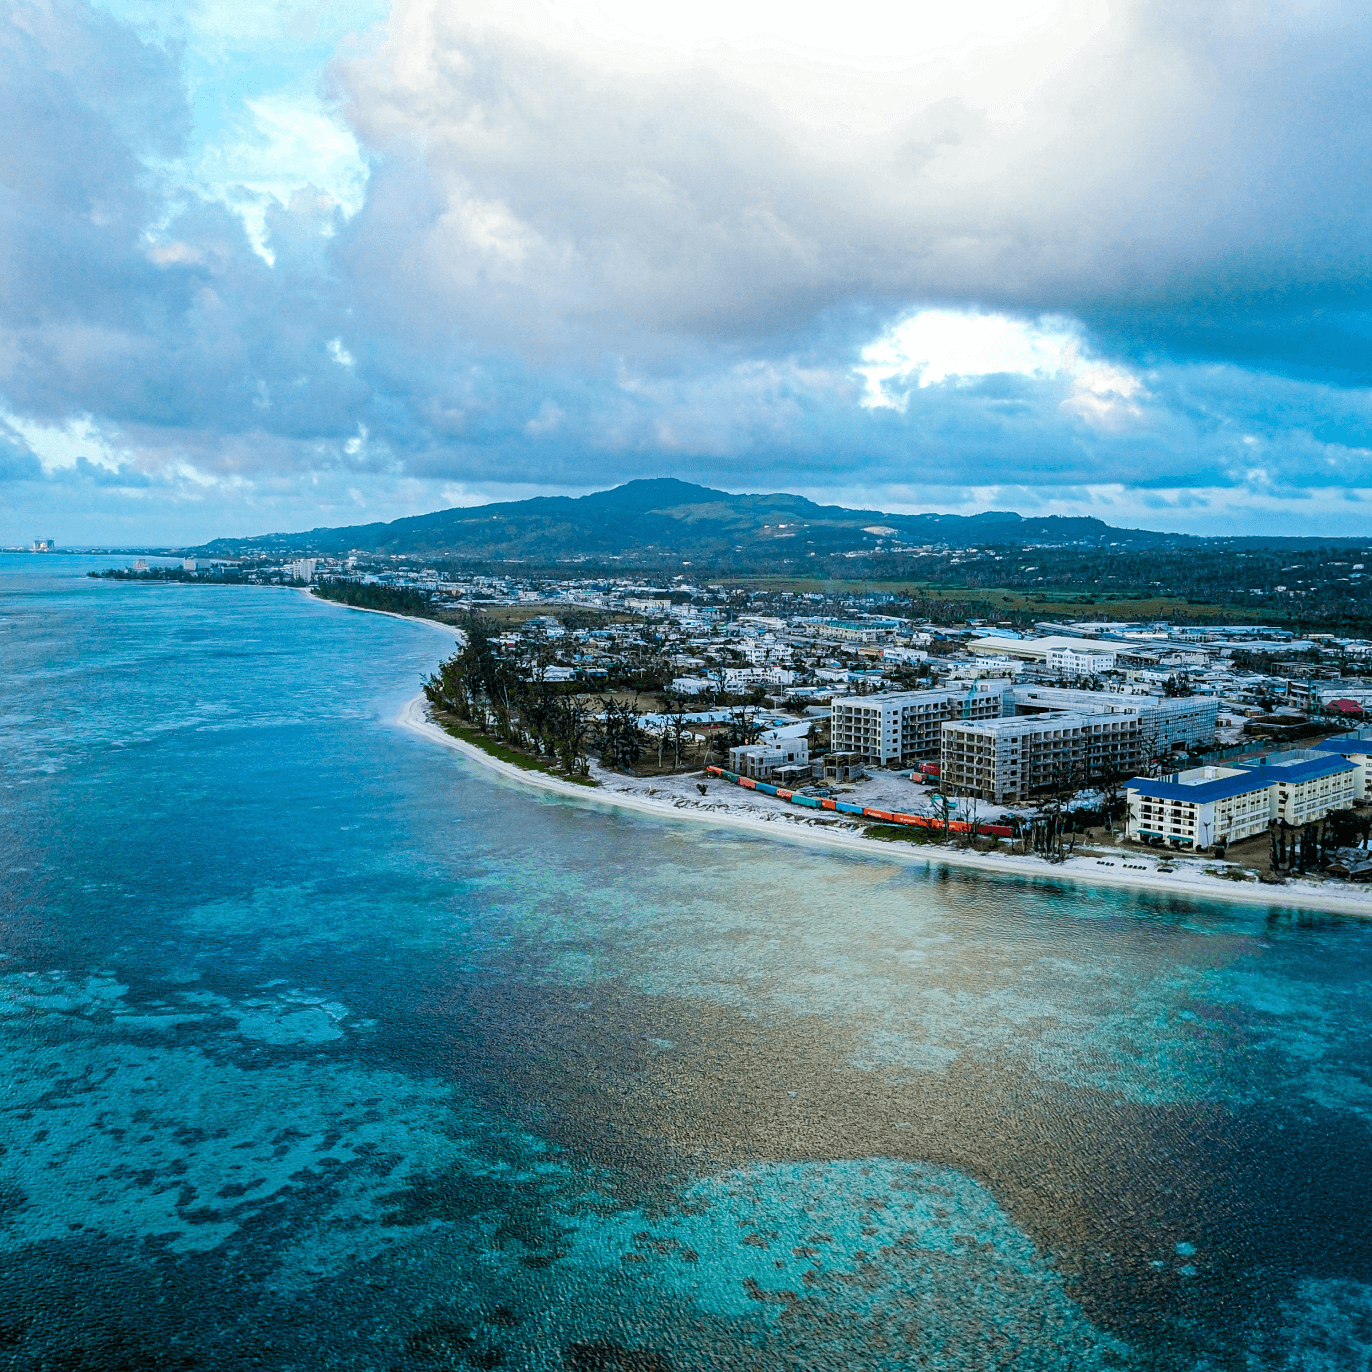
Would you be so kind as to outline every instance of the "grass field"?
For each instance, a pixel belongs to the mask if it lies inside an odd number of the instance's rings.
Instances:
[[[834,595],[885,594],[939,601],[977,601],[1010,613],[1032,612],[1046,618],[1067,614],[1079,618],[1199,620],[1204,622],[1241,623],[1267,622],[1273,618],[1272,608],[1220,602],[1197,602],[1181,597],[1139,597],[1123,593],[1082,590],[1037,590],[933,584],[909,580],[834,580],[773,577],[740,578],[735,584],[745,588],[770,591],[823,592]]]

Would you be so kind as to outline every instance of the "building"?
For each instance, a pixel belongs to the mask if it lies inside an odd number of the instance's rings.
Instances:
[[[942,725],[950,719],[981,720],[999,718],[1004,711],[1005,687],[1004,681],[976,681],[969,686],[946,689],[835,697],[832,702],[831,723],[831,745],[834,750],[858,752],[865,763],[881,765],[939,757]]]
[[[1072,678],[1087,677],[1114,670],[1118,656],[1113,652],[1096,650],[1090,651],[1069,647],[1051,649],[1048,654],[1047,665],[1050,669]]]
[[[1363,728],[1354,733],[1312,744],[1311,752],[1345,757],[1357,767],[1354,800],[1372,799],[1372,728]]]
[[[295,561],[289,564],[289,570],[293,580],[309,583],[314,580],[317,559],[307,558]]]
[[[788,686],[796,681],[796,673],[789,669],[774,666],[766,667],[751,666],[746,668],[724,668],[722,672],[722,684],[725,691],[733,693],[744,693],[765,685]]]
[[[707,694],[717,689],[717,682],[707,677],[701,676],[682,676],[671,679],[670,691],[679,695],[696,695]]]
[[[987,657],[979,657],[973,660],[954,662],[949,672],[949,678],[956,680],[969,680],[981,678],[1007,678],[1019,676],[1024,670],[1025,662],[1019,659]]]
[[[1089,691],[1067,687],[1017,686],[1012,689],[1013,706],[1018,713],[1067,710],[1076,713],[1131,714],[1138,717],[1140,744],[1143,755],[1151,758],[1192,747],[1211,748],[1215,742],[1219,701],[1209,696],[1168,697],[1119,691]],[[1127,766],[1137,765],[1132,759]]]
[[[808,738],[783,738],[775,742],[734,747],[729,750],[729,770],[755,780],[769,780],[780,768],[801,767],[808,771],[810,764]]]
[[[1100,641],[1059,635],[1029,639],[1004,637],[998,633],[971,640],[966,647],[975,655],[996,656],[1009,656],[1048,665],[1051,652],[1068,650],[1086,654],[1098,654],[1106,651]]]
[[[815,634],[825,640],[866,644],[873,644],[885,639],[890,639],[897,628],[901,626],[901,621],[894,620],[854,621],[826,620],[816,626]]]
[[[1133,778],[1127,789],[1128,806],[1127,837],[1136,840],[1161,839],[1172,845],[1204,849],[1217,843],[1230,844],[1266,831],[1273,820],[1295,827],[1321,820],[1332,811],[1352,806],[1358,784],[1358,766],[1348,758],[1304,751],[1279,756],[1269,764],[1252,767],[1198,767],[1157,779]]]
[[[855,752],[831,752],[826,753],[812,761],[812,775],[819,780],[836,783],[850,781],[862,775],[863,769],[861,755]]]
[[[976,797],[996,804],[1019,804],[1044,791],[1082,787],[1101,775],[1127,773],[1129,761],[1138,754],[1138,716],[1131,714],[1088,714],[1061,711],[974,721],[957,719],[941,725],[940,775],[943,789],[949,795]]]

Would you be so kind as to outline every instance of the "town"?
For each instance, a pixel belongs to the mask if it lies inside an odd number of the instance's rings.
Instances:
[[[359,606],[439,619],[459,627],[465,646],[430,683],[430,700],[466,735],[571,777],[632,776],[658,795],[706,793],[706,783],[737,783],[751,804],[799,805],[947,840],[1027,843],[1050,858],[1088,843],[1208,854],[1275,882],[1286,872],[1372,879],[1368,769],[1372,750],[1372,640],[1258,624],[1041,620],[1029,624],[958,618],[953,603],[932,618],[895,593],[757,588],[687,580],[463,574],[359,554],[342,559],[172,564],[159,575],[311,585],[317,595]]]

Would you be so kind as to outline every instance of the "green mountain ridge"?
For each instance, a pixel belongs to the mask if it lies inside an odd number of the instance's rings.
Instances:
[[[669,478],[637,480],[583,497],[547,497],[446,510],[391,521],[238,539],[220,538],[197,550],[208,556],[284,553],[338,556],[352,553],[419,556],[478,562],[514,560],[554,564],[572,561],[616,559],[636,564],[685,559],[748,567],[801,562],[891,544],[1106,546],[1141,548],[1198,541],[1189,536],[1115,528],[1094,517],[1025,517],[1013,512],[992,511],[969,516],[937,514],[906,515],[822,505],[792,494],[733,494]]]

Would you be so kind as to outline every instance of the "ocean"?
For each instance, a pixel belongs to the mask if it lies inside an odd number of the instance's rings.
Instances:
[[[394,723],[449,642],[435,628],[324,604],[287,589],[97,582],[84,574],[112,559],[3,554],[0,566],[0,1367],[46,1369],[697,1369],[1367,1368],[1372,1365],[1372,924],[1305,913],[1214,905],[843,856],[540,793],[503,781]]]

